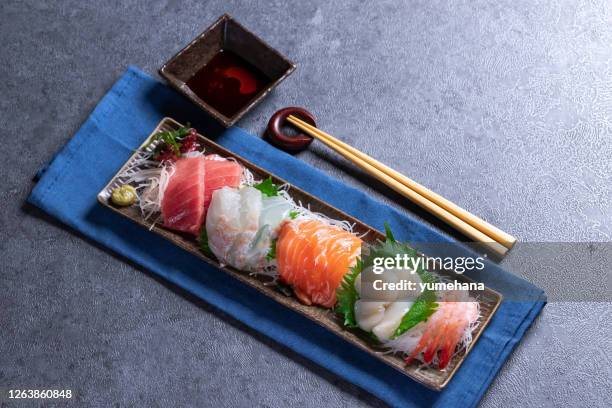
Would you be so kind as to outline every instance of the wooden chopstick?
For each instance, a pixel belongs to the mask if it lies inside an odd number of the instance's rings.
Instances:
[[[297,126],[301,125],[304,131],[310,130],[314,132],[348,151],[384,173],[395,179],[456,216],[505,246],[509,249],[515,244],[516,238],[499,229],[467,211],[443,197],[396,171],[383,164],[349,145],[341,141],[313,126],[291,115],[288,120]]]
[[[390,187],[424,209],[446,222],[453,227],[475,241],[483,243],[490,251],[499,256],[503,256],[512,245],[516,242],[515,238],[491,225],[414,181],[341,141],[292,115],[286,119],[291,123],[313,137],[322,142],[334,150],[369,174]]]

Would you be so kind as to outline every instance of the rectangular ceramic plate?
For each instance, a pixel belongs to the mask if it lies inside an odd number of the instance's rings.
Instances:
[[[150,222],[144,220],[136,207],[118,208],[108,202],[112,189],[125,182],[119,176],[134,159],[133,155],[98,195],[98,200],[101,204],[158,234],[210,264],[226,272],[229,280],[234,278],[256,289],[272,299],[331,331],[351,344],[380,360],[405,375],[434,390],[441,390],[447,385],[491,319],[502,299],[501,294],[487,288],[482,292],[472,294],[479,299],[481,315],[480,324],[473,330],[473,341],[467,350],[456,355],[444,370],[430,369],[420,369],[416,363],[407,366],[400,356],[389,354],[377,349],[366,339],[353,332],[342,327],[342,319],[329,309],[303,305],[295,297],[286,295],[273,285],[265,285],[270,279],[262,276],[253,276],[233,268],[220,266],[217,261],[208,257],[201,252],[196,241],[157,225],[151,227]],[[354,230],[367,242],[384,239],[383,234],[349,215],[321,201],[296,187],[290,186],[289,192],[296,202],[300,202],[304,205],[310,205],[311,210],[322,213],[334,219],[347,220],[355,225]],[[273,182],[280,185],[288,183],[206,138],[198,134],[200,143],[208,153],[215,153],[225,157],[233,157],[246,168],[250,170],[257,179],[272,177]],[[164,118],[141,147],[146,146],[153,135],[161,131],[177,129],[182,125],[170,118]],[[458,274],[452,274],[455,279],[472,283],[470,279]],[[435,271],[448,274],[453,272]]]

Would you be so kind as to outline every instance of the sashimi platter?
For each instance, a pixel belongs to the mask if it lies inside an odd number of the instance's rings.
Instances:
[[[447,385],[480,336],[501,302],[501,294],[489,289],[474,291],[468,289],[436,290],[434,283],[452,279],[467,283],[473,282],[466,277],[441,268],[428,270],[413,263],[413,269],[388,269],[380,280],[384,283],[413,282],[401,289],[372,294],[369,277],[378,258],[414,258],[424,256],[411,247],[394,239],[391,224],[384,234],[258,167],[199,134],[197,130],[166,117],[99,194],[98,199],[101,204],[149,229],[227,273],[227,279],[237,279],[329,330],[354,346],[397,370],[399,375],[405,375],[437,391]]]

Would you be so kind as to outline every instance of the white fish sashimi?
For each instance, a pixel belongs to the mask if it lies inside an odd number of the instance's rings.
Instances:
[[[227,264],[229,253],[236,238],[241,233],[241,213],[240,209],[241,197],[237,189],[228,187],[224,187],[213,192],[211,203],[208,210],[206,218],[206,230],[208,238],[208,246],[222,265]]]
[[[272,231],[277,230],[282,221],[288,218],[293,206],[287,199],[281,196],[274,196],[272,197],[264,197],[262,201],[262,210],[260,218],[260,225],[262,226],[269,225]]]
[[[267,257],[270,251],[272,239],[271,238],[271,231],[269,225],[264,225],[256,233],[249,247],[249,250],[246,255],[245,260],[245,269],[254,272],[262,271],[268,264]]]
[[[278,236],[278,231],[281,224],[288,219],[293,206],[287,199],[281,196],[275,196],[273,197],[263,197],[261,212],[259,219],[259,229],[252,242],[247,257],[245,268],[250,271],[257,272],[263,270],[270,263],[267,259],[267,255],[269,254],[273,240]]]
[[[262,193],[258,190],[252,187],[244,187],[239,190],[241,198],[240,202],[241,206],[240,211],[240,220],[243,231],[248,232],[254,231],[256,232],[260,225],[259,221],[262,210]]]
[[[267,257],[274,239],[277,235],[280,225],[287,219],[293,207],[292,203],[282,196],[266,197],[256,188],[247,186],[237,189],[227,187],[214,191],[206,220],[206,230],[208,235],[209,247],[221,263],[230,265],[238,269],[253,272],[258,272],[270,265]]]
[[[260,191],[252,187],[244,187],[239,190],[240,198],[240,233],[236,235],[229,254],[228,260],[231,265],[239,269],[250,270],[248,263],[251,257],[250,255],[251,245],[259,229],[259,221],[262,210],[262,195]]]

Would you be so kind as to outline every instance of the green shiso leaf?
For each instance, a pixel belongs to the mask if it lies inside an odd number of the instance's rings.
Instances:
[[[266,260],[269,261],[271,261],[276,258],[276,247],[277,239],[273,239],[271,242],[270,248],[266,256]]]
[[[400,324],[393,334],[392,339],[397,338],[421,322],[427,320],[437,309],[438,305],[436,302],[436,297],[435,292],[426,289],[419,296],[406,314],[404,315]]]
[[[337,303],[335,309],[336,312],[344,317],[344,326],[352,328],[358,328],[355,315],[355,304],[359,297],[359,296],[355,287],[355,281],[357,277],[363,269],[363,262],[359,257],[356,262],[356,263],[344,277],[339,287],[336,292]]]
[[[210,248],[208,244],[208,238],[206,228],[202,227],[200,234],[200,239],[199,243],[200,245],[200,249],[203,253],[209,257],[214,258],[216,258],[215,257]]]
[[[373,266],[375,258],[395,258],[398,254],[402,256],[406,255],[411,258],[419,257],[417,250],[403,243],[396,241],[388,224],[385,223],[386,239],[369,247],[369,253],[359,259],[353,268],[345,276],[337,292],[337,299],[336,312],[344,317],[344,323],[345,327],[358,328],[355,315],[355,304],[359,297],[354,284],[357,277],[364,269]],[[420,322],[428,319],[435,311],[437,307],[435,292],[426,288],[417,298],[394,333],[392,338],[396,338],[410,329]],[[416,272],[424,283],[431,283],[436,282],[436,278],[431,272],[425,271],[419,262]]]
[[[388,223],[386,221],[384,224],[386,236],[386,239],[387,241],[396,242],[396,241],[393,235],[390,227]]]
[[[288,217],[292,220],[296,219],[299,214],[299,212],[295,210],[291,210],[293,211],[290,211]]]
[[[437,310],[436,295],[435,291],[426,288],[417,298],[407,313],[404,315],[400,324],[391,337],[393,339],[400,336],[421,322],[426,320]],[[416,272],[423,283],[428,284],[435,283],[437,280],[434,274],[428,271],[424,270],[421,263],[419,263]],[[403,246],[416,254],[416,250],[413,249],[404,244],[399,243],[399,245]]]
[[[268,178],[261,182],[253,186],[253,187],[262,192],[262,194],[268,197],[278,196],[279,195],[279,191],[278,186],[273,183],[271,177],[268,177]]]

